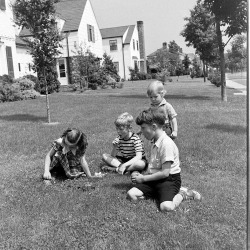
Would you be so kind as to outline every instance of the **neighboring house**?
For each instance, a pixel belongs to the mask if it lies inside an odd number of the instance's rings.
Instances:
[[[0,0],[0,75],[2,75],[6,74],[11,76],[14,77],[18,76],[17,59],[16,57],[15,30],[13,19],[13,14],[10,5],[10,1],[8,0]]]
[[[93,9],[89,0],[62,0],[56,4],[56,8],[57,22],[59,30],[64,38],[62,44],[61,54],[57,61],[58,80],[61,82],[61,85],[67,85],[70,81],[70,76],[71,70],[70,63],[71,59],[76,53],[80,45],[85,52],[87,49],[97,56],[97,57],[102,58],[103,53],[102,44],[102,39],[98,24],[94,13]],[[23,29],[20,34],[20,37],[28,37],[31,35],[27,29]]]
[[[103,44],[103,51],[110,55],[113,61],[116,66],[118,73],[120,77],[126,80],[130,78],[129,67],[134,68],[136,64],[139,70],[146,73],[145,47],[143,22],[138,20],[137,25],[131,25],[109,28],[105,28],[100,30],[101,32]]]

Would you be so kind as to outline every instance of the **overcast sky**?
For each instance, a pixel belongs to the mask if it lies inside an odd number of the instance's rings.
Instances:
[[[190,17],[190,11],[196,4],[197,0],[90,0],[92,4],[98,23],[100,28],[116,27],[119,26],[136,24],[136,21],[143,21],[144,23],[145,40],[146,54],[147,55],[153,52],[157,49],[161,47],[163,42],[167,42],[175,40],[178,45],[182,47],[184,53],[194,53],[194,49],[191,47],[186,47],[185,39],[180,34],[185,24],[184,17]]]

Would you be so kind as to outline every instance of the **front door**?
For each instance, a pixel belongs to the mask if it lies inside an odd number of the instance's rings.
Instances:
[[[68,76],[67,69],[66,58],[61,58],[59,59],[58,60],[58,80],[60,81],[61,85],[68,85]]]

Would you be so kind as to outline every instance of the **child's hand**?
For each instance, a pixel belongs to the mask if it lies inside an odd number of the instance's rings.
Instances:
[[[50,172],[44,172],[43,178],[46,180],[51,180],[52,179],[51,174]]]
[[[142,174],[138,173],[131,176],[132,183],[133,182],[134,183],[143,183],[144,181],[144,176]]]
[[[177,131],[173,131],[171,135],[169,136],[174,139],[177,138]]]

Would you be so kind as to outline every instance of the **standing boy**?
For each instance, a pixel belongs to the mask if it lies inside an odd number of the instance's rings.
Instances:
[[[151,83],[150,83],[147,90],[147,94],[150,99],[151,103],[150,109],[153,111],[159,110],[158,111],[163,113],[165,117],[165,123],[163,128],[166,133],[174,140],[177,136],[178,129],[176,115],[177,117],[177,114],[174,109],[172,105],[166,101],[164,97],[166,93],[166,91],[164,88],[163,84],[159,81],[155,81]]]
[[[164,114],[158,111],[146,110],[139,114],[136,120],[137,125],[141,126],[141,130],[145,138],[152,141],[150,158],[148,162],[148,166],[145,174],[135,173],[131,175],[132,182],[136,185],[128,191],[128,196],[131,200],[135,200],[147,197],[153,198],[158,200],[160,204],[160,211],[172,211],[184,200],[190,199],[197,200],[201,200],[201,195],[196,191],[185,188],[181,188],[181,178],[180,173],[181,171],[179,159],[179,152],[176,145],[166,134],[163,130],[165,122],[165,118]]]

